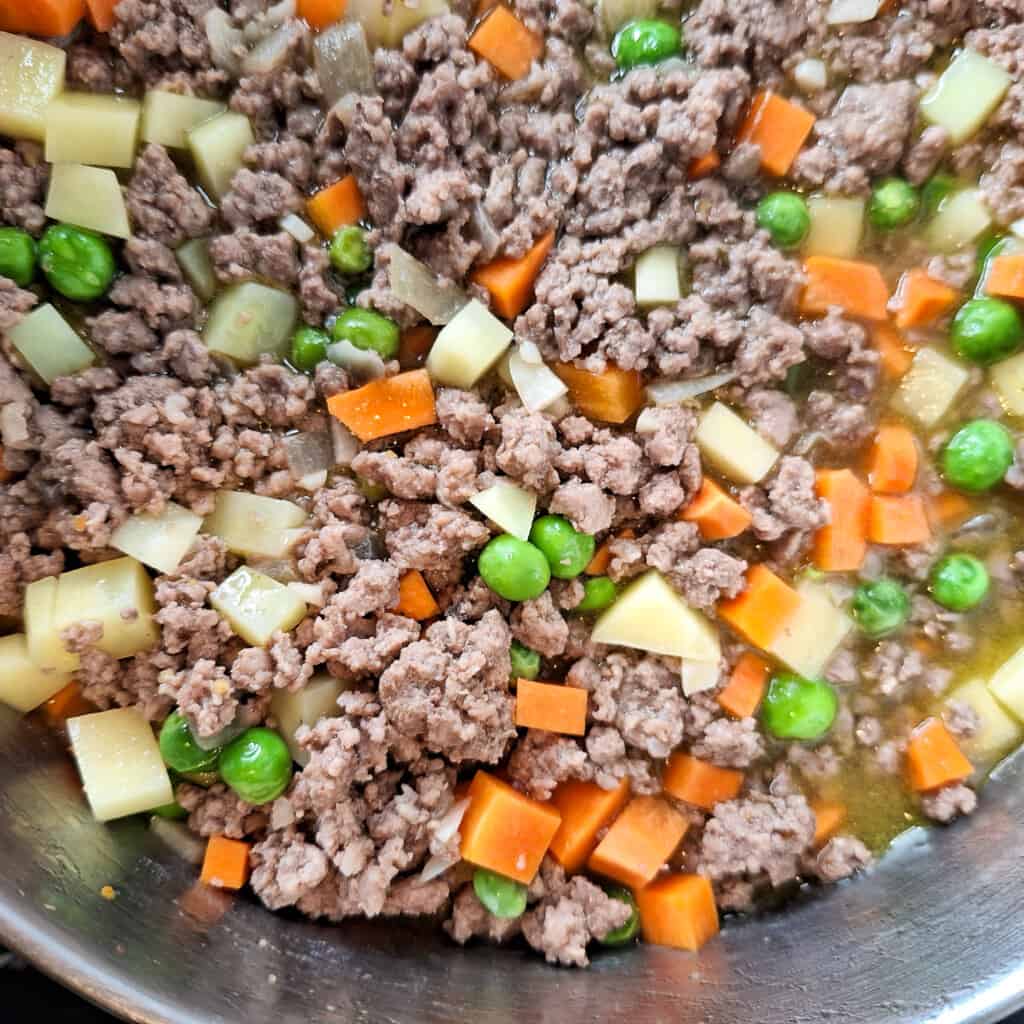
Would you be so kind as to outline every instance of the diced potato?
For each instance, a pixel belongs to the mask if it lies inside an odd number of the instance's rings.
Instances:
[[[349,0],[346,10],[347,19],[360,21],[364,28],[369,46],[374,49],[380,47],[392,48],[399,47],[405,35],[424,21],[449,10],[448,0],[394,0],[389,5],[382,0]],[[384,14],[385,5],[391,7],[390,13]]]
[[[169,776],[160,754],[158,743],[150,725],[137,708],[128,707],[71,718],[67,723],[68,735],[89,804],[95,818],[103,822],[150,810],[172,802],[174,798]]]
[[[141,564],[133,558],[125,557],[99,563],[65,573],[59,577],[54,615],[54,626],[59,632],[78,622],[95,621],[103,625],[103,636],[96,647],[117,659],[126,658],[152,648],[159,640],[159,630],[153,619],[155,608],[152,581]]]
[[[203,531],[223,539],[231,551],[244,556],[280,559],[286,555],[297,539],[297,529],[305,523],[307,517],[303,509],[291,502],[243,492],[221,490],[218,494],[214,512],[204,521]]]
[[[722,474],[734,482],[745,484],[757,483],[769,473],[779,457],[779,452],[758,434],[739,416],[720,402],[716,402],[702,415],[695,438],[704,458]]]
[[[527,491],[508,481],[500,480],[492,486],[478,493],[469,499],[469,503],[504,531],[524,541],[528,539],[536,511],[537,498],[534,493]]]
[[[161,573],[169,574],[175,571],[190,548],[202,525],[202,519],[187,509],[169,501],[160,515],[137,514],[131,517],[114,532],[111,538],[111,546]]]
[[[352,684],[335,678],[327,673],[316,673],[300,691],[276,690],[271,700],[270,710],[278,722],[278,729],[288,745],[295,762],[303,766],[309,763],[309,753],[297,744],[295,734],[300,725],[314,726],[321,718],[335,717],[340,713],[337,701],[342,692],[352,688]]]
[[[204,237],[187,242],[176,251],[177,260],[188,282],[199,297],[207,302],[212,301],[217,291],[218,286],[209,250],[209,240]]]
[[[1019,354],[997,364],[990,369],[989,373],[992,384],[999,396],[1004,407],[1009,414],[1016,416],[1024,416],[1024,354]]]
[[[300,623],[306,614],[307,605],[285,585],[246,566],[242,566],[218,586],[211,596],[211,605],[224,616],[233,630],[248,643],[255,646],[267,646],[276,631],[288,632]]]
[[[189,145],[188,133],[206,121],[223,113],[226,109],[222,103],[158,90],[148,90],[145,95],[142,108],[141,137],[145,143],[156,143],[173,149],[187,149]]]
[[[649,19],[655,17],[659,9],[659,0],[597,0],[600,11],[600,18],[606,33],[611,35],[628,22],[640,19]]]
[[[477,300],[472,300],[458,312],[452,320],[442,328],[431,349],[425,366],[432,378],[441,384],[470,390],[497,362],[512,342],[513,332]]]
[[[254,282],[247,282],[232,287],[220,295],[211,308],[203,337],[208,348],[231,358],[241,365],[254,365],[262,354],[271,354],[281,358],[287,351],[290,337],[298,315],[298,303],[292,295]]]
[[[859,250],[864,228],[865,201],[861,198],[846,198],[823,196],[812,196],[807,200],[812,224],[804,243],[804,251],[807,256],[824,256],[848,259],[854,258]]]
[[[105,94],[65,92],[50,103],[46,111],[46,159],[52,163],[74,163],[104,167],[129,168],[133,166],[138,145],[141,105],[137,100]]]
[[[63,91],[66,66],[66,51],[23,36],[0,32],[0,133],[20,139],[27,139],[42,142],[46,134],[45,112],[51,101]]]
[[[687,697],[713,689],[718,685],[721,679],[721,662],[702,662],[683,659],[681,667],[681,681],[683,692]]]
[[[958,700],[970,706],[978,715],[979,727],[973,736],[960,742],[964,752],[975,765],[986,766],[993,764],[1010,750],[1020,743],[1024,730],[1019,722],[1003,708],[993,696],[982,679],[975,679],[964,683],[948,694],[947,701]]]
[[[953,145],[958,145],[977,132],[1000,103],[1012,83],[1012,77],[1000,65],[967,47],[952,62],[938,80],[920,100],[921,114],[928,123],[939,125],[948,131]]]
[[[852,628],[854,623],[833,601],[826,587],[806,579],[795,588],[802,601],[797,610],[787,621],[767,651],[792,670],[807,678],[817,678]]]
[[[193,155],[202,186],[212,198],[219,201],[229,191],[232,179],[243,163],[243,155],[247,147],[255,143],[255,137],[249,119],[244,115],[232,112],[225,112],[198,125],[188,132],[188,143]]]
[[[71,224],[117,238],[126,239],[131,236],[131,228],[121,187],[114,170],[71,163],[53,165],[45,212],[50,219]]]
[[[55,616],[58,587],[58,577],[47,577],[27,585],[24,592],[23,611],[28,656],[41,670],[65,673],[73,672],[79,668],[79,657],[65,650]]]
[[[39,667],[30,659],[25,635],[17,634],[0,637],[0,701],[22,712],[29,712],[48,700],[63,688],[72,679],[69,673]]]
[[[953,252],[973,242],[992,225],[992,217],[979,189],[971,188],[955,193],[941,203],[935,216],[926,228],[925,239],[930,247],[941,252]]]
[[[47,304],[37,308],[6,334],[8,339],[30,367],[49,385],[60,376],[72,376],[96,362],[96,356],[72,328],[54,306]]]
[[[652,570],[628,587],[610,608],[597,619],[592,632],[594,642],[628,647],[703,663],[717,663],[721,657],[718,632],[701,613],[693,609],[680,597],[657,571]]]
[[[910,368],[901,381],[898,389],[893,396],[892,405],[895,410],[927,427],[932,427],[945,416],[969,380],[969,371],[961,364],[932,348],[921,348],[915,355]]]
[[[988,689],[997,700],[1022,722],[1024,722],[1024,647],[1022,647],[999,668],[988,683]]]
[[[648,309],[663,305],[672,305],[679,301],[682,296],[680,281],[680,249],[675,246],[656,246],[641,254],[635,265],[635,294],[638,305],[642,308]]]

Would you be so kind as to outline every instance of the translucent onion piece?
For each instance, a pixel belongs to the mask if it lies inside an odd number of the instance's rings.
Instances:
[[[314,43],[314,61],[327,106],[334,106],[342,97],[352,93],[366,95],[376,93],[372,60],[363,26],[357,21],[346,21],[334,25],[318,35]]]
[[[813,58],[809,58],[799,62],[793,70],[793,78],[798,87],[805,93],[810,94],[819,92],[827,88],[828,74],[827,68],[823,61]]]
[[[718,685],[721,677],[721,667],[719,662],[698,662],[683,659],[681,673],[683,693],[688,697],[714,688]]]
[[[715,390],[735,380],[737,376],[736,371],[729,371],[689,380],[668,380],[656,381],[647,387],[648,398],[658,405],[668,405],[677,404]]]
[[[523,360],[518,351],[514,351],[509,354],[508,369],[514,387],[525,407],[533,413],[545,409],[567,393],[567,388],[563,381],[544,364],[529,363]]]
[[[421,881],[425,883],[433,880],[441,876],[450,868],[457,864],[461,858],[457,855],[449,853],[439,853],[430,857],[425,864],[419,877]]]
[[[518,347],[518,352],[521,359],[526,363],[533,365],[543,365],[543,357],[537,345],[531,341],[522,341]]]
[[[474,236],[481,246],[481,252],[478,258],[482,261],[489,261],[497,255],[501,247],[501,238],[490,216],[485,209],[481,201],[474,203],[471,221]]]
[[[358,439],[342,424],[332,417],[331,422],[331,437],[334,454],[334,465],[346,468],[351,466],[352,461],[362,448]]]
[[[206,843],[190,831],[184,823],[166,819],[155,815],[151,818],[150,825],[151,831],[174,852],[188,863],[198,866],[202,863],[205,855]]]
[[[388,244],[382,251],[389,265],[391,289],[399,300],[411,307],[437,327],[449,323],[468,301],[468,297],[457,285],[443,285],[429,268],[395,244]]]
[[[222,9],[214,7],[204,17],[204,26],[210,47],[213,63],[218,67],[233,74],[238,74],[241,69],[242,58],[245,54],[246,48],[242,32],[233,25],[230,15]]]
[[[242,30],[245,39],[250,43],[256,42],[270,34],[271,31],[289,20],[297,17],[297,0],[280,0],[280,2],[272,6],[262,15],[255,18],[246,24]]]
[[[336,365],[342,367],[361,379],[366,380],[378,379],[384,375],[385,370],[383,361],[380,355],[373,351],[360,349],[345,339],[333,343],[327,347],[327,355],[329,360]]]
[[[228,744],[248,728],[249,724],[243,715],[237,715],[235,719],[222,729],[210,736],[201,736],[195,728],[189,722],[189,732],[196,745],[206,752]]]
[[[295,45],[306,36],[308,30],[302,23],[293,20],[276,29],[269,35],[254,46],[250,53],[242,59],[242,72],[248,75],[266,75],[278,70],[286,64]]]
[[[289,590],[293,592],[305,603],[313,607],[323,607],[325,601],[323,589],[320,585],[308,583],[296,582],[291,582],[287,584]]]
[[[292,236],[295,240],[301,244],[305,244],[311,242],[315,237],[315,231],[303,219],[294,214],[289,214],[282,218],[279,224],[280,228]]]
[[[458,801],[439,819],[434,834],[437,840],[443,843],[449,842],[458,830],[471,801],[466,797]]]
[[[877,16],[882,0],[833,0],[826,14],[826,23],[831,25],[858,24],[870,21]]]
[[[330,470],[334,464],[334,454],[331,436],[325,431],[292,434],[284,439],[285,454],[289,469],[293,476],[300,479],[310,475]]]

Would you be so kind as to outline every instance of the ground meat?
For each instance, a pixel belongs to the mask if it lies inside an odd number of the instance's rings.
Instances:
[[[296,284],[299,271],[297,244],[290,234],[283,232],[267,236],[258,235],[242,227],[229,235],[222,235],[211,240],[209,251],[215,274],[220,281],[228,284],[260,277],[281,286]]]
[[[554,463],[561,451],[553,423],[541,414],[519,409],[513,409],[505,414],[500,421],[501,443],[496,453],[496,463],[504,472],[518,480],[528,489],[541,493],[549,493],[558,483],[558,475]]]
[[[854,837],[842,835],[830,839],[821,850],[804,858],[804,871],[826,882],[836,882],[847,878],[870,865],[873,859],[871,853],[863,843]]]
[[[788,446],[799,430],[799,419],[795,403],[785,393],[775,390],[762,389],[748,392],[745,399],[747,408],[751,415],[751,424],[757,432],[776,447],[783,450]]]
[[[563,515],[569,519],[578,531],[592,535],[605,532],[612,524],[616,509],[616,504],[614,498],[604,493],[599,486],[572,479],[557,488],[550,500],[549,507],[551,513]]]
[[[445,929],[453,940],[463,946],[473,938],[482,938],[495,943],[507,941],[520,933],[522,925],[521,918],[499,918],[488,912],[480,902],[475,893],[472,885],[466,885],[458,893],[453,903],[451,917],[445,923]]]
[[[529,730],[514,748],[507,765],[508,778],[513,785],[537,800],[548,800],[557,786],[568,779],[588,779],[592,773],[586,753],[574,739],[541,730]]]
[[[968,815],[974,811],[977,805],[977,796],[974,790],[963,784],[951,784],[934,791],[923,794],[921,800],[921,809],[928,818],[941,823],[948,823],[960,816]]]
[[[206,789],[184,782],[175,789],[175,799],[189,814],[189,827],[203,837],[223,835],[233,839],[243,839],[261,832],[267,826],[268,816],[266,807],[257,807],[243,801],[227,786],[219,782]]]
[[[929,666],[920,651],[912,647],[905,647],[895,640],[885,640],[880,643],[874,653],[867,659],[862,668],[862,676],[873,684],[879,694],[885,697],[901,697],[912,690],[936,694],[942,692],[952,675],[951,670],[938,666]]]
[[[40,235],[47,221],[44,212],[45,194],[49,178],[49,167],[44,158],[42,148],[34,142],[17,142],[13,148],[0,148],[0,216],[5,224],[19,227],[35,235]]]
[[[734,597],[746,587],[747,562],[718,549],[709,547],[675,565],[670,572],[671,580],[689,604],[697,608],[708,610],[712,608],[721,600]]]
[[[0,330],[5,332],[9,331],[18,325],[26,314],[35,306],[38,300],[34,293],[18,288],[10,279],[0,276]]]
[[[724,717],[709,722],[700,739],[691,746],[692,753],[697,757],[722,767],[737,768],[747,768],[764,754],[764,741],[757,727],[757,722],[751,718],[736,720]]]
[[[547,591],[538,598],[524,602],[518,606],[512,616],[510,623],[513,636],[523,644],[550,659],[556,658],[564,653],[568,639],[568,625],[553,601],[551,593]]]

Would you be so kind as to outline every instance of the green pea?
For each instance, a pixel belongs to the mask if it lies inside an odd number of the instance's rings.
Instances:
[[[373,256],[366,239],[366,235],[362,228],[355,226],[348,226],[340,229],[335,233],[330,246],[330,259],[336,270],[345,275],[356,275],[366,272],[373,263]]]
[[[473,882],[474,891],[482,905],[495,917],[511,919],[521,916],[527,908],[527,887],[519,882],[483,868],[478,868],[474,871]]]
[[[593,536],[578,532],[567,518],[556,515],[546,515],[537,519],[532,526],[529,538],[531,543],[541,551],[548,560],[553,576],[560,579],[574,579],[583,572],[594,556],[596,545]]]
[[[326,349],[331,340],[326,332],[310,326],[302,326],[295,331],[292,338],[290,360],[295,367],[304,372],[312,372],[323,361],[327,358]]]
[[[947,173],[939,171],[935,173],[924,185],[921,190],[921,205],[925,216],[930,217],[936,213],[943,200],[951,194],[956,186],[956,179]]]
[[[614,603],[618,595],[618,589],[615,583],[606,576],[588,578],[584,583],[584,598],[573,610],[582,614],[594,614],[602,611]]]
[[[906,226],[917,217],[921,204],[921,199],[917,189],[904,179],[896,177],[889,177],[881,181],[873,188],[868,210],[869,220],[875,228],[885,231],[892,230]]]
[[[855,592],[851,608],[853,617],[862,631],[874,640],[891,634],[902,628],[908,617],[910,609],[910,599],[903,587],[898,583],[888,578],[860,584]]]
[[[772,678],[761,708],[761,720],[767,732],[777,738],[787,740],[815,740],[827,733],[835,718],[838,708],[838,701],[833,688],[823,681],[807,679],[797,675],[786,673]]]
[[[116,268],[112,250],[106,240],[96,233],[69,225],[61,224],[49,227],[39,243],[39,260],[41,269],[51,287],[65,297],[74,301],[88,302],[98,299],[106,293],[112,283]]]
[[[809,233],[811,221],[808,206],[802,197],[792,192],[778,191],[770,194],[761,199],[756,208],[756,219],[759,226],[770,233],[774,245],[782,249],[790,249],[799,245]]]
[[[182,779],[193,784],[201,787],[207,789],[220,781],[220,773],[215,769],[210,770],[178,773]]]
[[[974,556],[964,553],[954,553],[944,557],[933,567],[928,588],[936,602],[951,611],[962,612],[974,608],[983,601],[989,591],[989,575],[984,564]]]
[[[335,341],[346,340],[359,349],[375,351],[385,359],[394,358],[398,353],[400,341],[400,329],[395,322],[374,311],[357,307],[353,307],[343,311],[337,318],[330,333]]]
[[[283,738],[276,732],[264,727],[256,727],[246,731],[225,747],[220,755],[219,766],[223,780],[243,800],[251,804],[258,805],[273,801],[286,790],[292,775],[292,756]]]
[[[1024,341],[1024,325],[1015,307],[1000,299],[986,297],[969,299],[959,310],[954,318],[951,329],[952,346],[958,355],[981,366],[987,366],[1002,360],[1015,353]]]
[[[153,809],[152,812],[156,816],[170,820],[182,820],[188,817],[188,811],[177,802],[173,802],[168,804],[162,805]]]
[[[1007,430],[1000,424],[992,420],[979,419],[967,423],[960,428],[946,444],[941,457],[941,472],[946,481],[958,489],[972,493],[980,493],[988,490],[1000,483],[1013,462],[1014,454],[1013,442]]]
[[[34,280],[38,255],[36,241],[26,232],[17,228],[8,227],[0,229],[0,277],[6,277],[20,287],[27,287]]]
[[[548,560],[538,548],[511,535],[505,534],[491,540],[482,551],[478,560],[478,570],[485,583],[500,596],[511,601],[525,601],[537,598],[544,592],[550,582],[551,574]]]
[[[167,717],[161,729],[158,742],[162,758],[169,767],[182,774],[202,773],[215,770],[217,765],[220,749],[204,750],[196,743],[187,720],[177,709]]]
[[[535,680],[540,676],[541,658],[539,653],[524,645],[517,640],[513,639],[510,646],[511,674],[512,678],[519,679]]]
[[[631,908],[631,916],[623,925],[611,931],[598,940],[605,946],[622,946],[632,941],[639,932],[640,924],[640,916],[638,907],[632,893],[625,887],[609,885],[604,887],[608,896],[628,904]]]
[[[680,29],[666,22],[652,19],[641,19],[627,23],[616,33],[611,45],[611,52],[620,70],[629,70],[641,65],[656,64],[681,52],[682,34]]]

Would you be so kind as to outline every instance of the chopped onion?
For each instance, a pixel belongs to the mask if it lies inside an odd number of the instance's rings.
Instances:
[[[279,225],[281,229],[291,235],[295,240],[301,244],[306,244],[312,241],[316,236],[314,230],[301,218],[294,214],[288,214],[280,220]]]
[[[204,860],[206,843],[190,831],[183,823],[170,820],[154,815],[150,820],[150,830],[173,851],[189,864],[200,865]]]
[[[328,358],[332,363],[345,369],[361,379],[366,380],[377,379],[384,376],[385,370],[383,359],[377,352],[360,349],[347,340],[343,339],[329,345],[326,350]]]
[[[298,580],[296,566],[292,560],[278,559],[247,559],[249,567],[281,583],[286,584]]]
[[[1009,225],[1009,231],[1017,238],[1024,239],[1024,218],[1020,218]]]
[[[235,27],[229,14],[221,8],[214,7],[204,17],[204,26],[210,47],[211,57],[216,66],[234,75],[240,72],[246,49],[242,31]]]
[[[438,841],[445,843],[449,842],[458,830],[471,801],[466,797],[458,801],[438,820],[434,835]]]
[[[275,29],[287,21],[297,17],[297,0],[280,0],[280,2],[272,6],[261,15],[254,18],[245,25],[242,30],[245,38],[250,43],[257,42],[268,35]]]
[[[375,531],[368,531],[367,536],[351,546],[352,553],[360,560],[382,560],[387,557],[387,548],[381,535]]]
[[[206,752],[226,745],[236,738],[250,726],[245,720],[243,715],[236,715],[235,719],[226,726],[211,736],[201,736],[195,728],[189,722],[189,732],[196,745]]]
[[[532,412],[541,411],[566,394],[568,389],[562,380],[542,362],[538,364],[525,361],[518,351],[513,350],[509,355],[508,368],[515,389],[526,408]]]
[[[332,417],[330,425],[335,465],[346,468],[351,466],[352,461],[361,449],[361,443],[342,423]]]
[[[284,439],[285,454],[289,470],[295,478],[301,479],[313,474],[325,473],[334,466],[334,452],[330,436],[325,432],[308,432],[292,434]]]
[[[322,607],[325,603],[324,594],[322,586],[316,584],[297,582],[291,582],[287,584],[287,588],[294,593],[306,604],[315,607]]]
[[[430,857],[425,864],[420,875],[420,881],[426,883],[439,877],[456,864],[462,859],[457,855],[449,853],[439,853]]]
[[[677,404],[715,390],[735,380],[738,375],[736,371],[730,371],[688,380],[661,380],[648,385],[647,392],[649,399],[657,405],[668,405]]]
[[[432,270],[395,244],[390,244],[381,249],[389,265],[390,287],[398,299],[411,307],[436,326],[442,326],[450,322],[468,301],[467,295],[457,285],[443,285]]]
[[[827,87],[828,75],[827,68],[823,61],[813,58],[809,58],[799,62],[793,70],[793,78],[798,87],[805,93],[811,94],[823,91]]]
[[[687,697],[712,689],[719,684],[721,673],[721,668],[719,662],[699,662],[683,659],[681,669],[681,675],[683,692]]]
[[[882,0],[832,0],[826,15],[826,23],[830,25],[858,24],[868,22],[875,18],[878,13]]]
[[[477,201],[473,207],[471,219],[475,237],[481,247],[480,257],[485,261],[493,259],[499,252],[501,245],[500,236],[490,216],[485,209],[481,201]]]
[[[328,472],[325,470],[320,470],[315,472],[307,474],[297,479],[297,484],[298,488],[308,493],[314,493],[325,486],[328,478]]]
[[[302,23],[292,20],[276,29],[253,47],[250,53],[243,58],[241,66],[243,73],[250,75],[266,75],[278,70],[286,64],[289,59],[294,47],[306,37],[308,31]]]
[[[314,43],[314,62],[327,105],[332,108],[342,97],[351,93],[369,95],[376,92],[373,65],[364,29],[360,22],[354,20],[339,23],[320,33]]]
[[[523,362],[534,365],[543,365],[544,362],[543,357],[537,345],[531,341],[524,341],[519,344],[518,349],[519,355]]]

